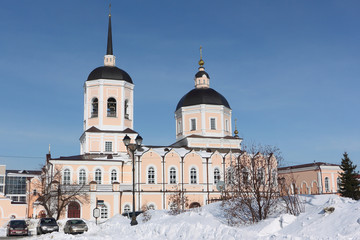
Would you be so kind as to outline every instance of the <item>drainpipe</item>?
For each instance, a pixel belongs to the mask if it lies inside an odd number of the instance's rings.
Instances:
[[[210,203],[210,199],[209,186],[209,158],[206,158],[206,163],[207,179],[207,201],[208,205]]]
[[[162,156],[162,166],[163,170],[162,179],[163,185],[162,183],[163,187],[163,207],[164,211],[166,209],[165,206],[166,205],[165,202],[166,199],[165,194],[165,156],[166,155]]]

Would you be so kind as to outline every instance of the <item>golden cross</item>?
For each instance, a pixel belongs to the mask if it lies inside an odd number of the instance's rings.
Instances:
[[[200,46],[200,59],[202,59],[202,46]]]
[[[109,16],[111,16],[111,2],[109,5]]]

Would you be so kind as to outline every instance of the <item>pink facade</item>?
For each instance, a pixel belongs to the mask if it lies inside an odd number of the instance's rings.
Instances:
[[[278,169],[279,176],[285,178],[287,182],[292,183],[291,187],[292,191],[302,194],[318,194],[337,193],[339,189],[339,185],[340,179],[339,173],[342,171],[338,165],[319,162],[314,162],[316,163],[298,165],[294,166],[284,167]]]

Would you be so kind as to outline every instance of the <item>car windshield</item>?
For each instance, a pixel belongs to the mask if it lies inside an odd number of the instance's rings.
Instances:
[[[41,223],[48,224],[56,224],[56,222],[54,218],[44,218],[46,219],[41,219]]]
[[[80,224],[84,224],[86,223],[82,220],[69,220],[69,223],[72,225]]]
[[[14,220],[16,221],[11,221],[10,224],[11,227],[15,228],[22,227],[26,227],[26,222],[22,220],[16,220],[18,221]]]

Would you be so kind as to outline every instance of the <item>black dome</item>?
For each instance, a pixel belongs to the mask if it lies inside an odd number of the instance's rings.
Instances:
[[[103,79],[122,80],[130,83],[134,83],[129,75],[129,74],[124,71],[123,70],[116,67],[104,66],[94,69],[89,75],[87,81],[95,80],[99,79]]]
[[[222,105],[230,109],[231,109],[227,100],[219,93],[213,89],[211,88],[195,88],[182,97],[177,106],[176,109],[177,110],[182,107],[195,105],[202,104],[218,105]]]
[[[206,75],[208,79],[210,79],[209,74],[207,72],[203,71],[200,71],[196,73],[195,77],[197,78],[201,77],[205,74]]]

